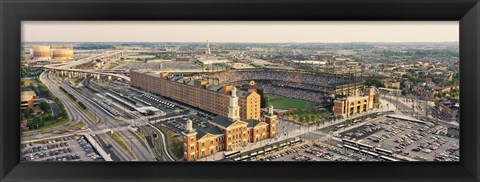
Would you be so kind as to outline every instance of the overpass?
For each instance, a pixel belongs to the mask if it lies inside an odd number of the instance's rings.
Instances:
[[[66,64],[58,65],[47,65],[43,67],[47,71],[52,71],[60,73],[63,76],[75,77],[82,76],[86,77],[91,76],[95,77],[100,80],[101,76],[106,76],[110,80],[114,78],[121,80],[130,81],[129,77],[122,74],[116,74],[119,73],[126,73],[128,70],[109,70],[101,71],[103,70],[81,69],[75,69],[74,67],[88,63],[96,60],[101,59],[116,57],[119,55],[123,55],[123,51],[109,51],[102,54],[93,56],[70,62]]]

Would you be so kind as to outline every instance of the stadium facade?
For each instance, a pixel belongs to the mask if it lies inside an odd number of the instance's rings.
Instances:
[[[375,108],[377,108],[381,106],[380,99],[380,93],[373,88],[367,88],[365,93],[363,96],[350,96],[346,97],[338,98],[334,101],[333,109],[332,110],[335,115],[344,117],[353,115],[358,114],[369,111]]]
[[[298,71],[274,69],[250,69],[248,70],[235,70],[208,74],[204,77],[214,80],[219,84],[245,85],[252,81],[254,81],[263,87],[262,89],[265,93],[314,102],[325,107],[333,106],[333,101],[337,95],[352,96],[358,96],[364,88],[363,79],[360,72],[344,72],[340,71],[319,73],[315,73]]]

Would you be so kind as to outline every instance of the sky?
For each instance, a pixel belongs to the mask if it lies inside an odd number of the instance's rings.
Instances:
[[[284,42],[311,43],[379,42],[459,42],[459,21],[453,21],[336,21],[22,21],[22,42],[150,42],[204,42],[208,40],[212,42],[251,42],[280,43]]]

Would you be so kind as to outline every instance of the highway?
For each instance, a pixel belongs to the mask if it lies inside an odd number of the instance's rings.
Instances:
[[[88,62],[93,61],[97,59],[104,59],[102,58],[113,56],[122,53],[122,51],[111,51],[102,54],[86,58],[81,59],[76,61],[69,62],[68,64],[58,65],[51,65],[45,66],[43,67],[49,70],[65,71],[74,72],[78,72],[92,74],[98,74],[102,75],[115,77],[120,78],[127,81],[131,81],[129,77],[124,75],[111,73],[106,73],[101,71],[91,70],[77,69],[73,69],[73,67],[88,63]]]
[[[50,80],[50,76],[44,71],[40,76],[40,80],[48,87],[53,94],[61,100],[65,107],[65,109],[73,119],[72,120],[82,121],[86,124],[90,131],[94,131],[103,129],[102,127],[98,126],[93,122],[91,118],[84,113],[79,106],[64,93],[62,92],[54,82]],[[110,137],[105,134],[98,134],[98,136],[102,138],[105,142],[113,146],[113,150],[118,157],[123,160],[130,160],[127,153],[125,153],[117,143]],[[50,75],[53,76],[55,75]]]
[[[64,89],[68,91],[69,93],[73,95],[80,101],[86,105],[88,109],[89,109],[100,119],[100,123],[104,123],[102,126],[106,127],[115,131],[115,128],[123,127],[123,126],[129,125],[122,120],[113,116],[95,103],[89,98],[81,94],[81,93],[64,83],[62,83]],[[138,160],[143,161],[151,161],[155,159],[150,153],[147,145],[143,139],[135,133],[129,130],[119,130],[115,132],[130,146],[132,151]]]
[[[104,73],[99,70],[98,71],[92,70],[72,69],[76,66],[84,64],[94,60],[112,56],[122,51],[110,51],[103,54],[90,57],[60,65],[53,65],[45,66],[46,70],[40,74],[40,79],[53,94],[61,100],[70,119],[67,124],[49,129],[49,132],[60,130],[65,127],[83,121],[86,125],[89,131],[82,131],[82,133],[88,133],[98,138],[104,146],[111,146],[111,150],[118,159],[122,161],[129,161],[133,160],[142,161],[155,161],[155,151],[151,149],[143,138],[129,128],[129,125],[134,123],[123,118],[113,116],[101,107],[90,98],[80,91],[71,87],[69,83],[58,78],[56,74],[53,74],[52,70],[61,71],[65,71],[80,72],[113,76],[129,81],[130,80],[127,76],[110,73]],[[159,139],[156,143],[160,150],[161,160],[170,161],[176,160],[168,153],[168,149],[166,145],[166,136],[157,128],[146,131],[158,134]],[[59,89],[60,86],[75,97],[79,101],[83,103],[95,116],[95,118],[90,118],[79,105],[66,94]],[[23,137],[23,140],[32,140],[57,136],[60,135],[51,133],[45,134],[41,134],[38,131],[29,133],[32,137]],[[120,137],[125,143],[133,155],[131,155],[105,132],[112,131]],[[145,123],[141,125],[147,125]]]

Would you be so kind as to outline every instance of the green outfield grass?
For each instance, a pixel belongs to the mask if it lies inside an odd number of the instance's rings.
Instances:
[[[276,95],[267,95],[267,106],[271,105],[275,108],[295,108],[299,111],[304,110],[310,110],[316,107],[317,106],[316,104],[312,102],[295,99],[290,98]]]

